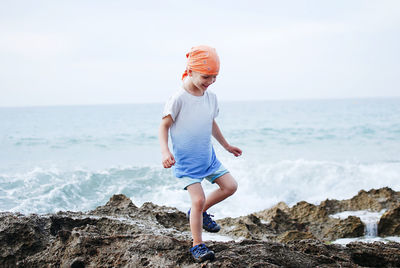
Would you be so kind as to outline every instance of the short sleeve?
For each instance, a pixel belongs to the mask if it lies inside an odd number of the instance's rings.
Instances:
[[[169,115],[170,114],[172,118],[174,122],[179,113],[181,107],[181,103],[179,99],[174,96],[173,96],[169,98],[169,99],[166,103],[164,109],[162,117],[163,118]]]

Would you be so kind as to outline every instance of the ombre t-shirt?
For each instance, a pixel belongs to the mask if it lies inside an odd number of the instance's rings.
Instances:
[[[173,168],[175,176],[179,178],[186,176],[193,178],[203,178],[215,172],[222,165],[216,157],[211,140],[213,119],[217,116],[219,111],[217,99],[215,94],[207,90],[203,96],[195,96],[189,93],[185,89],[180,89],[171,96],[164,107],[163,117],[171,115],[173,123],[170,129],[170,133],[174,155],[176,162]]]

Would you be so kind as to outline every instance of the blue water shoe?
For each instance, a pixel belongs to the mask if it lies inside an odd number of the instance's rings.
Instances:
[[[206,260],[214,260],[215,256],[214,252],[209,249],[204,245],[206,244],[200,244],[191,248],[190,251],[193,257],[196,262],[202,262]]]
[[[212,219],[213,215],[206,213],[208,212],[203,212],[203,229],[209,232],[211,232],[215,233],[220,231],[220,226]],[[187,217],[190,221],[190,210],[191,212],[190,208],[187,214]]]

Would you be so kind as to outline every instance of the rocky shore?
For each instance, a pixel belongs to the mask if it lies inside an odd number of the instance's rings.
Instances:
[[[185,214],[174,208],[145,203],[140,208],[136,206],[125,195],[113,195],[108,203],[88,212],[61,212],[45,215],[25,215],[7,212],[0,213],[0,267],[400,267],[400,244],[392,242],[386,243],[368,243],[354,242],[343,246],[330,243],[338,238],[359,237],[364,235],[365,226],[359,217],[350,216],[345,219],[338,219],[331,216],[339,212],[364,210],[377,211],[387,210],[378,222],[378,235],[382,237],[391,236],[400,236],[400,193],[388,188],[382,188],[377,190],[361,191],[349,200],[326,200],[316,205],[302,201],[290,208],[282,202],[269,209],[238,218],[225,218],[218,221],[222,228],[220,233],[235,239],[228,242],[207,242],[208,246],[216,253],[216,261],[194,264],[188,250],[191,246],[189,227]]]

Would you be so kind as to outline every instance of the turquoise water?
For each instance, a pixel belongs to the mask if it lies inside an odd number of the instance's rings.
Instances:
[[[240,102],[220,103],[220,114],[217,120],[227,140],[243,150],[243,156],[237,159],[225,151],[215,142],[217,156],[231,172],[239,184],[239,190],[235,195],[212,209],[217,218],[242,215],[267,208],[282,200],[290,205],[302,200],[317,203],[327,198],[343,199],[352,197],[360,190],[387,186],[400,191],[400,98],[394,99],[360,99],[338,100]],[[162,168],[157,135],[163,104],[133,104],[124,105],[0,108],[0,210],[28,213],[44,213],[62,210],[88,210],[105,203],[114,193],[124,193],[138,205],[148,201],[163,205],[175,206],[184,211],[190,206],[188,194],[176,186],[176,180],[170,171]],[[215,186],[203,183],[207,193]]]

